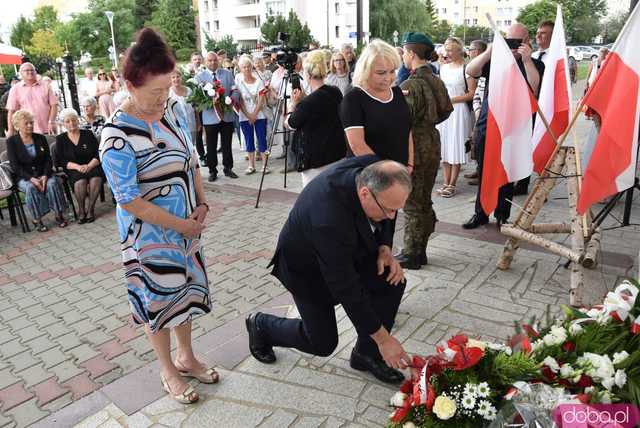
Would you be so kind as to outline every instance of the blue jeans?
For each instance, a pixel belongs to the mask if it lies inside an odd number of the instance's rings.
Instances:
[[[261,154],[267,150],[267,119],[258,119],[253,125],[248,121],[241,121],[240,125],[245,141],[246,151],[250,153],[255,153],[254,132],[258,141],[258,150]]]

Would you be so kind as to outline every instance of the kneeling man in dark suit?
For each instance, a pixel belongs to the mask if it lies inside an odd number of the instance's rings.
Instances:
[[[252,356],[264,363],[273,363],[276,359],[272,346],[288,347],[319,356],[331,356],[338,344],[338,333],[334,306],[341,303],[357,331],[358,338],[351,355],[350,364],[354,369],[370,372],[383,382],[400,383],[405,377],[397,369],[406,367],[410,360],[399,342],[390,334],[406,284],[402,269],[391,253],[396,212],[403,207],[411,189],[411,179],[406,167],[390,160],[381,161],[374,155],[349,158],[341,161],[311,181],[300,194],[281,232],[272,262],[274,274],[292,295],[302,319],[289,319],[261,313],[251,314],[246,321]]]

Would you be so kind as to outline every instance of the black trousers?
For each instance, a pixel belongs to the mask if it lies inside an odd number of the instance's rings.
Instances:
[[[202,130],[196,132],[196,141],[195,143],[197,152],[200,158],[201,159],[205,159],[206,154],[204,145],[203,136],[203,130],[201,129]],[[199,123],[202,123],[202,112],[196,112],[195,114],[199,116]]]
[[[218,134],[220,138],[222,150],[222,158],[223,166],[225,171],[233,169],[233,162],[232,149],[231,147],[234,129],[234,125],[233,122],[221,122],[214,125],[205,125],[207,160],[207,164],[210,174],[217,173],[218,160],[217,151]]]
[[[292,294],[301,317],[294,319],[277,317],[269,314],[265,314],[258,318],[258,328],[271,345],[281,347],[294,348],[309,354],[326,357],[334,352],[338,344],[338,334],[335,310],[335,303],[328,299],[303,297]],[[406,281],[396,286],[391,285],[384,280],[389,271],[385,271],[382,277],[367,275],[363,280],[370,298],[370,302],[385,328],[390,332],[394,324],[398,309],[406,285]],[[362,354],[381,359],[376,343],[367,335],[358,335],[354,350]]]
[[[480,198],[482,186],[483,165],[486,134],[486,129],[477,129],[475,145],[478,168],[479,181],[475,206],[475,212],[479,219],[488,219],[488,215],[483,211]],[[511,205],[507,200],[513,200],[514,188],[513,183],[508,183],[499,188],[498,200],[496,208],[494,212],[494,218],[505,221],[510,217]]]

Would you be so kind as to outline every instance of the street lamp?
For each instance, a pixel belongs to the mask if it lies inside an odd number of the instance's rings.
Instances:
[[[118,68],[117,57],[117,53],[114,34],[113,25],[113,21],[114,13],[111,11],[105,11],[105,15],[107,16],[109,22],[111,33],[112,39],[112,43],[114,59],[114,65],[116,69]]]
[[[396,29],[393,33],[393,36],[394,46],[397,46],[398,42],[398,39],[399,33]]]

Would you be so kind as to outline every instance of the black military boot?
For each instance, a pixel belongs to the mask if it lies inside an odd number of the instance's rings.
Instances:
[[[413,270],[418,270],[421,268],[423,259],[423,257],[426,265],[426,255],[414,254],[406,253],[403,251],[395,257],[403,268]]]

